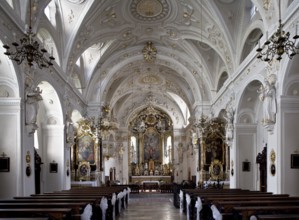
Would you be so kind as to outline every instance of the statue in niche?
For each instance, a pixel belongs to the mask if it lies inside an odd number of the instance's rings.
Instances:
[[[68,144],[69,142],[72,146],[74,143],[74,137],[75,139],[74,134],[75,132],[73,123],[71,118],[68,113],[67,115],[66,113],[66,140]]]
[[[231,141],[233,139],[234,125],[233,127],[234,115],[234,111],[232,107],[229,107],[226,112],[226,115],[223,117],[225,118],[227,122],[226,127],[226,141]]]
[[[179,162],[182,163],[183,161],[183,144],[181,143],[179,143],[177,149],[178,147],[178,152]]]
[[[37,128],[38,127],[36,123],[37,121],[37,115],[39,106],[38,102],[42,100],[43,99],[41,95],[42,92],[39,87],[35,87],[35,86],[32,81],[27,77],[25,84],[26,85],[25,92],[25,98],[26,116],[25,118],[26,126],[30,126],[30,130],[29,133],[32,134]]]
[[[266,125],[275,124],[276,120],[277,107],[276,104],[276,95],[275,80],[269,80],[265,78],[264,82],[265,84],[260,87],[257,92],[260,94],[259,97],[260,99],[263,103],[263,117],[262,121],[264,125]]]

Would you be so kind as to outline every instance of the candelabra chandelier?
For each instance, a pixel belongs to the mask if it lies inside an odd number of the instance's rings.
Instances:
[[[299,37],[299,35],[297,35],[297,24],[296,27],[296,35],[293,37],[294,41],[289,40],[290,34],[289,32],[285,32],[282,28],[283,28],[281,21],[280,0],[279,2],[279,25],[277,31],[269,38],[271,39],[266,39],[266,41],[262,47],[260,47],[260,43],[259,41],[259,46],[257,50],[257,58],[262,60],[266,62],[271,62],[275,56],[278,61],[282,60],[282,56],[285,52],[291,60],[298,52],[299,48],[294,45],[296,45],[296,41]]]
[[[53,63],[52,63],[55,59],[53,56],[53,51],[51,51],[51,54],[48,59],[44,56],[47,51],[43,46],[40,50],[39,48],[40,44],[38,42],[35,38],[36,34],[32,32],[31,21],[31,0],[30,0],[29,5],[30,22],[28,31],[25,33],[25,37],[21,38],[20,40],[20,44],[16,42],[11,43],[15,48],[14,52],[10,50],[10,46],[6,44],[2,46],[6,49],[5,55],[6,55],[12,60],[16,61],[19,66],[25,59],[26,59],[29,66],[33,66],[34,61],[38,66],[41,69],[46,67],[47,68],[53,65]]]

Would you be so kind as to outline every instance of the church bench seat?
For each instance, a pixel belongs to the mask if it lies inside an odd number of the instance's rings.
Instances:
[[[28,218],[17,218],[17,220],[49,220],[49,218],[47,217],[32,217]],[[10,217],[12,218],[7,217],[9,218],[0,218],[0,220],[12,220],[16,218],[14,217]]]
[[[273,206],[241,206],[235,207],[233,208],[234,216],[240,216],[242,217],[237,219],[245,220],[249,220],[252,215],[269,214],[275,213],[276,214],[299,214],[299,205],[288,205],[284,206],[277,205]]]
[[[267,193],[257,191],[253,191],[236,189],[219,189],[221,190],[215,189],[213,189],[209,190],[197,190],[199,191],[193,190],[186,190],[183,197],[183,212],[187,212],[188,210],[191,219],[193,219],[196,214],[195,202],[199,196],[203,203],[203,208],[202,212],[205,213],[209,213],[203,215],[208,215],[211,213],[207,210],[211,209],[206,205],[210,205],[205,202],[205,198],[208,197],[219,196],[220,195],[224,197],[240,197],[253,196],[260,197],[258,196],[272,195],[272,193]],[[187,194],[191,197],[189,204],[186,203],[186,194]]]
[[[4,209],[8,209],[13,208],[11,209],[18,208],[71,208],[72,212],[72,214],[82,214],[83,211],[87,203],[83,202],[69,203],[63,202],[65,203],[57,203],[39,202],[32,203],[20,202],[16,202],[12,203],[0,203],[0,207]]]
[[[249,200],[229,201],[217,201],[213,202],[221,213],[232,212],[232,210],[234,207],[243,206],[275,206],[279,205],[280,206],[299,205],[299,200],[271,200],[270,198],[267,200],[259,200],[257,197],[256,200]]]
[[[47,200],[49,204],[50,203],[60,203],[57,201],[61,201],[78,200],[91,200],[92,202],[91,204],[93,208],[94,216],[97,216],[97,218],[102,215],[102,211],[100,207],[99,206],[101,202],[102,197],[96,196],[85,195],[75,196],[68,195],[66,196],[64,195],[50,196],[42,194],[40,194],[38,195],[26,197],[14,197],[14,200],[20,201],[27,200],[32,200],[37,201],[41,199],[43,200]],[[111,216],[112,216],[112,210],[111,212],[107,212],[106,215]]]
[[[298,220],[299,218],[299,214],[270,214],[268,215],[258,215],[256,216],[258,220]]]
[[[14,218],[25,217],[29,218],[34,217],[48,217],[51,219],[58,219],[65,220],[72,219],[71,210],[70,208],[17,208],[5,209],[1,208],[0,211],[0,217],[3,218]]]
[[[42,202],[49,203],[73,203],[82,202],[90,204],[96,204],[97,200],[95,199],[88,199],[84,198],[78,199],[55,199],[57,198],[51,199],[41,199],[33,197],[20,197],[22,198],[8,199],[0,200],[0,203],[18,203],[22,202],[31,203],[35,203],[39,202],[44,203]]]
[[[203,199],[205,203],[211,203],[214,201],[237,201],[244,200],[244,198],[242,197],[221,197],[218,195],[216,196],[211,196],[202,198],[202,201]],[[291,197],[287,194],[274,194],[272,195],[259,196],[258,199],[261,200],[269,200],[267,199],[276,200],[283,200],[285,199],[290,200],[294,200],[299,199],[299,197]],[[255,200],[256,198],[256,196],[246,196],[246,199],[249,200]]]

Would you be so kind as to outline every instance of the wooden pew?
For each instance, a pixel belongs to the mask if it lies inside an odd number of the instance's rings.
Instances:
[[[278,205],[280,206],[244,206],[234,207],[233,209],[235,213],[235,216],[239,216],[243,217],[240,219],[245,220],[249,220],[250,216],[254,215],[265,214],[270,213],[270,214],[275,212],[277,214],[299,214],[299,205],[290,205],[282,206]]]
[[[250,193],[248,197],[248,195],[243,196],[239,196],[231,195],[223,197],[212,197],[214,196],[206,197],[202,197],[205,209],[205,215],[210,215],[211,211],[206,207],[208,207],[214,203],[223,216],[223,219],[232,219],[233,213],[232,214],[233,207],[238,206],[251,206],[256,205],[260,206],[267,205],[275,205],[279,204],[284,205],[289,205],[290,203],[299,204],[299,197],[291,197],[290,198],[288,194],[276,194],[264,196],[253,196]]]
[[[20,200],[18,201],[29,200],[34,200],[38,201],[42,199],[43,200],[47,200],[47,202],[52,203],[58,202],[61,201],[68,201],[71,203],[73,203],[69,200],[82,200],[80,201],[88,200],[92,202],[91,204],[93,208],[93,216],[97,217],[95,218],[99,218],[102,216],[102,212],[99,206],[99,205],[101,201],[101,197],[100,197],[96,195],[90,196],[83,195],[83,194],[78,196],[66,195],[55,195],[50,196],[42,194],[39,194],[39,195],[23,197],[14,197],[14,200]],[[110,219],[112,219],[112,216],[109,216]]]
[[[117,186],[105,187],[93,187],[75,188],[73,189],[60,191],[52,193],[47,193],[46,195],[54,196],[65,195],[65,196],[70,195],[78,196],[83,195],[96,195],[100,196],[105,197],[108,199],[108,207],[107,214],[112,216],[115,211],[115,215],[119,215],[122,209],[126,209],[125,208],[128,204],[128,197],[127,193],[125,196],[120,196],[122,192],[123,195],[126,189],[128,193],[128,188],[123,186],[119,186],[115,185]],[[117,199],[115,204],[112,204],[112,194],[116,194],[117,198],[120,198],[118,199]]]
[[[216,189],[212,190],[212,189],[207,191],[205,190],[201,190],[197,192],[193,190],[191,194],[189,194],[191,198],[191,201],[188,207],[186,206],[186,197],[184,197],[184,204],[186,208],[187,211],[189,212],[190,219],[195,219],[197,213],[195,208],[195,204],[198,197],[200,197],[202,201],[203,205],[203,207],[202,212],[204,217],[206,218],[211,215],[210,207],[208,203],[205,202],[205,198],[207,198],[215,196],[219,197],[219,195],[223,196],[224,197],[238,197],[243,198],[247,196],[261,197],[266,196],[272,195],[272,193],[264,192],[253,191],[236,189],[224,189],[226,190],[221,189],[221,190]],[[189,209],[188,211],[187,208]]]
[[[22,198],[12,199],[4,199],[0,200],[0,203],[18,203],[22,202],[31,203],[35,203],[39,202],[44,203],[72,203],[83,202],[85,203],[94,205],[97,204],[97,199],[88,199],[84,198],[80,199],[58,199],[54,198],[50,199],[41,199],[33,197],[20,197]]]
[[[268,215],[258,215],[256,216],[258,220],[299,220],[299,214],[272,214]]]
[[[93,196],[97,196],[101,198],[107,198],[108,202],[108,208],[106,212],[107,219],[108,218],[113,218],[114,215],[118,215],[120,213],[121,209],[123,209],[127,206],[128,200],[128,193],[129,191],[127,187],[123,186],[119,186],[115,185],[117,186],[105,187],[92,187],[76,188],[68,190],[64,190],[50,193],[46,193],[42,195],[45,196],[59,198],[62,196],[69,196],[74,198],[76,197],[85,196],[89,197]],[[119,199],[119,203],[117,198],[116,203],[112,202],[116,200],[113,198],[113,194],[116,194]],[[32,197],[34,197],[45,198],[40,195],[32,195]]]
[[[41,217],[32,217],[28,218],[17,218],[17,220],[49,220],[49,218],[45,217],[39,218]],[[0,218],[0,220],[12,220],[13,218],[14,217],[10,218]]]
[[[1,208],[0,211],[0,217],[3,218],[14,218],[25,217],[29,218],[34,217],[49,217],[50,219],[61,220],[66,220],[71,219],[71,209],[69,208],[23,208],[5,209]]]
[[[298,199],[294,200],[293,199],[285,200],[287,199],[281,200],[273,200],[270,198],[267,200],[259,200],[258,198],[254,198],[257,200],[250,200],[230,201],[215,201],[213,202],[221,213],[223,213],[232,212],[232,211],[234,207],[243,206],[279,206],[277,205],[284,206],[295,205],[299,205],[299,201]]]
[[[24,202],[13,202],[15,203],[9,202],[11,203],[0,203],[0,207],[3,209],[8,209],[13,208],[11,209],[20,208],[32,208],[30,209],[39,208],[70,208],[72,211],[72,215],[82,214],[85,207],[86,207],[87,203],[83,202],[69,203],[57,203],[39,202],[31,203],[33,202],[28,203]]]
[[[212,196],[208,197],[203,197],[202,200],[204,200],[205,203],[211,203],[214,201],[240,201],[244,200],[244,198],[239,196],[227,197]],[[291,197],[287,194],[274,194],[272,195],[258,196],[258,199],[261,200],[269,200],[267,199],[276,200],[285,200],[283,199],[291,200],[295,200],[299,199],[299,197]],[[254,200],[257,198],[254,196],[246,196],[246,200]]]

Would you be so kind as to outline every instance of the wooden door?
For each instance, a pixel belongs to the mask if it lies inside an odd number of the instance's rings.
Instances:
[[[260,164],[259,165],[259,169],[260,183],[260,191],[263,192],[267,192],[267,143],[266,145],[261,153],[258,153],[257,157],[256,158],[256,163]]]

